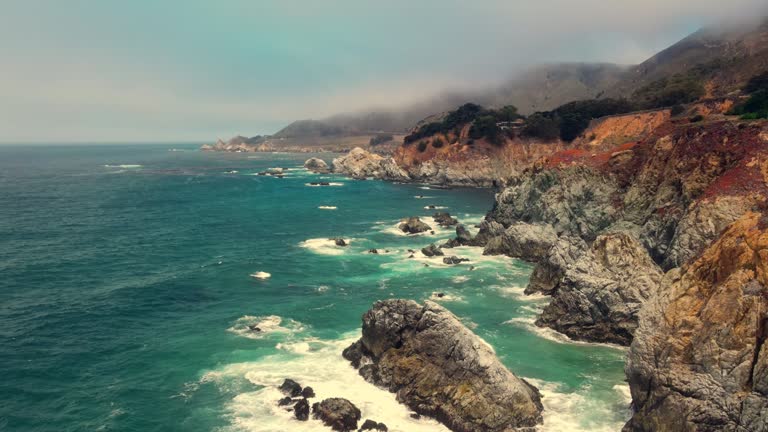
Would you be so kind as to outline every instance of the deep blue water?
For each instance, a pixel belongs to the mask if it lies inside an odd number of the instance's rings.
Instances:
[[[360,316],[375,300],[396,297],[425,300],[437,291],[449,294],[440,301],[494,347],[504,363],[516,374],[530,379],[544,391],[546,411],[544,430],[618,430],[627,413],[626,387],[623,383],[623,352],[614,348],[572,343],[530,324],[545,299],[522,296],[531,266],[503,257],[482,257],[480,249],[460,248],[455,253],[473,261],[453,268],[419,256],[409,260],[409,251],[450,236],[450,230],[437,230],[436,235],[405,237],[393,229],[401,217],[430,215],[427,205],[441,206],[472,227],[493,204],[490,190],[431,190],[410,185],[327,177],[335,186],[310,188],[307,183],[321,178],[300,168],[307,155],[201,153],[192,145],[175,145],[185,151],[169,152],[170,145],[64,146],[0,146],[0,431],[94,431],[326,430],[317,423],[300,424],[274,406],[274,384],[289,376],[315,387],[320,397],[345,396],[394,430],[442,430],[433,422],[412,420],[390,394],[364,383],[340,356],[340,350],[359,334]],[[271,167],[291,168],[283,179],[253,174]],[[352,242],[348,248],[335,247],[326,239],[341,236]],[[260,281],[248,276],[262,270],[272,275]],[[250,323],[265,330],[257,335],[246,330]],[[374,247],[390,253],[367,254]]]

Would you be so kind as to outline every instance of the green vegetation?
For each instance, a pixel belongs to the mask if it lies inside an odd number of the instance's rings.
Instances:
[[[632,98],[640,109],[652,109],[666,107],[694,102],[700,98],[705,94],[705,90],[698,72],[693,70],[687,73],[674,75],[669,78],[663,78],[640,88],[634,92]]]
[[[496,123],[513,121],[523,117],[518,112],[516,107],[509,105],[497,110],[486,109],[476,104],[468,103],[461,106],[454,111],[450,112],[440,122],[433,122],[423,125],[405,138],[404,143],[409,144],[430,136],[441,133],[446,135],[452,133],[458,134],[461,127],[469,123],[473,123],[470,135],[475,139],[484,138],[497,145],[504,141],[501,128]]]
[[[370,146],[374,146],[388,142],[393,140],[394,139],[393,135],[389,134],[378,134],[376,135],[370,139],[369,144]]]
[[[703,119],[704,121],[704,116],[700,114],[697,114],[697,115],[690,117],[689,121],[692,123],[697,123],[702,121]]]
[[[745,87],[744,90],[746,93],[751,94],[756,92],[760,90],[764,90],[768,89],[768,70],[751,78]]]
[[[560,134],[560,127],[559,120],[555,117],[553,117],[551,112],[545,113],[535,113],[528,117],[523,132],[524,135],[532,138],[537,138],[549,141],[559,138]]]
[[[764,119],[768,118],[768,72],[753,77],[743,90],[751,95],[745,102],[735,107],[729,114],[736,115],[740,115],[742,119],[748,120],[759,119]]]
[[[685,107],[683,105],[679,104],[677,104],[672,107],[670,111],[672,116],[677,116],[681,114],[685,111]]]
[[[472,125],[469,131],[470,138],[475,139],[479,139],[486,138],[491,144],[499,145],[503,143],[503,131],[497,124],[497,119],[491,115],[484,115],[484,116],[477,118]]]

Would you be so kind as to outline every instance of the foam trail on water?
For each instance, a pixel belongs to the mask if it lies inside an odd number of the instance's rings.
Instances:
[[[276,333],[292,335],[304,330],[303,324],[297,321],[291,319],[284,321],[282,317],[274,315],[268,316],[254,316],[246,315],[237,319],[226,331],[251,339],[261,339],[272,333]],[[255,331],[250,327],[258,327],[259,331]]]
[[[611,348],[623,351],[627,351],[627,348],[622,346],[606,343],[601,343],[580,341],[571,339],[567,335],[560,333],[553,329],[546,327],[540,327],[535,325],[536,316],[532,316],[528,317],[516,317],[504,322],[504,324],[508,324],[523,328],[540,337],[558,343],[578,345],[595,346]]]
[[[307,249],[315,253],[323,255],[344,255],[346,247],[336,245],[334,240],[330,240],[326,238],[317,238],[313,239],[309,239],[304,241],[299,244],[300,247]],[[347,239],[344,240],[349,244],[353,240]]]
[[[207,372],[200,382],[211,382],[224,389],[233,387],[227,382],[247,381],[262,388],[239,392],[225,406],[231,424],[226,431],[272,432],[285,430],[307,432],[326,432],[330,430],[318,420],[299,421],[294,418],[293,412],[277,405],[277,401],[284,396],[277,388],[285,378],[290,378],[305,386],[312,386],[317,397],[310,399],[310,404],[330,397],[342,397],[348,399],[361,410],[362,416],[359,426],[367,419],[385,423],[392,432],[448,432],[448,429],[434,420],[423,417],[417,420],[410,417],[411,411],[397,401],[394,394],[366,382],[340,353],[359,337],[358,333],[333,341],[321,341],[313,339],[292,343],[282,343],[278,347],[285,352],[269,356],[253,362],[230,364],[219,370]]]
[[[541,390],[542,396],[544,424],[536,429],[541,432],[615,432],[620,430],[629,417],[629,406],[631,401],[621,389],[613,389],[616,393],[615,404],[610,404],[589,398],[583,392],[588,389],[579,389],[573,392],[566,393],[561,391],[558,384],[530,378],[525,379]]]

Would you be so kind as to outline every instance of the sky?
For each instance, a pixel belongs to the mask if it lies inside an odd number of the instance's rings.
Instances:
[[[378,107],[392,107],[422,100],[446,90],[488,86],[536,64],[567,61],[638,63],[702,26],[752,15],[765,7],[765,0],[551,0],[391,0],[385,1],[337,0],[0,0],[0,142],[47,142],[212,141],[237,135],[271,134],[295,119],[314,118]]]

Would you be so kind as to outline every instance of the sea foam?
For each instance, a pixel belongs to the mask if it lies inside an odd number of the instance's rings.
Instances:
[[[305,386],[311,386],[317,397],[310,399],[310,403],[331,397],[341,397],[350,400],[362,411],[361,425],[366,418],[387,424],[390,431],[397,432],[423,431],[428,432],[448,432],[447,428],[436,421],[425,417],[417,420],[410,417],[411,411],[397,401],[394,394],[366,382],[341,354],[342,350],[351,344],[359,337],[359,332],[339,340],[327,341],[311,339],[277,345],[282,352],[251,362],[231,364],[217,370],[206,373],[200,382],[211,382],[228,389],[227,381],[240,381],[244,379],[261,388],[239,392],[224,406],[232,425],[224,430],[232,431],[271,432],[283,430],[300,431],[329,431],[320,421],[311,419],[305,422],[295,420],[293,412],[277,405],[277,401],[284,396],[277,388],[285,378],[290,378]]]

